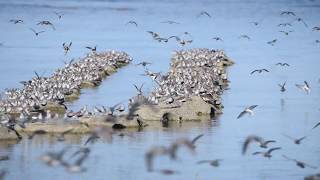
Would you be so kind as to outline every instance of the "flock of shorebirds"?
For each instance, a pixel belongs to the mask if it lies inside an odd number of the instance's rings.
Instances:
[[[82,165],[85,160],[89,157],[90,151],[88,145],[93,143],[101,137],[105,137],[111,143],[113,135],[126,136],[130,135],[108,128],[103,128],[99,127],[90,135],[82,147],[76,149],[72,147],[68,146],[57,152],[49,152],[41,156],[40,159],[49,166],[63,166],[69,172],[82,172],[86,170]],[[179,147],[185,147],[195,154],[196,147],[196,143],[203,135],[202,133],[193,139],[184,138],[178,139],[167,146],[158,146],[152,147],[145,154],[147,171],[152,172],[159,172],[163,174],[174,174],[179,172],[169,169],[155,170],[153,161],[156,156],[168,155],[171,160],[176,160]],[[242,155],[246,154],[251,144],[256,143],[263,149],[267,151],[258,151],[251,154],[256,155],[260,155],[267,158],[271,158],[273,152],[282,150],[280,146],[268,148],[270,144],[276,143],[276,140],[268,140],[256,135],[250,135],[244,141],[242,149]],[[181,34],[168,37],[162,37],[159,33],[151,31],[146,31],[151,35],[153,39],[159,42],[167,42],[172,39],[184,46],[193,42],[192,36],[188,31]],[[309,29],[309,25],[301,18],[293,12],[289,11],[283,11],[279,15],[295,17],[292,21],[284,23],[278,24],[279,27],[292,27],[294,23],[300,23]],[[121,103],[108,108],[103,106],[99,107],[94,107],[93,113],[113,115],[116,111],[122,113],[125,109]],[[288,156],[282,155],[284,159],[294,162],[299,168],[312,168],[317,169],[317,167]],[[64,115],[68,118],[77,117],[92,113],[85,107],[77,112],[70,111]],[[259,105],[251,105],[243,110],[237,117],[237,119],[241,118],[247,115],[254,115],[254,110]],[[153,79],[157,79],[160,74],[151,72],[146,67],[152,63],[143,61],[137,64],[146,68],[145,74]],[[196,163],[200,164],[208,164],[214,167],[219,166],[222,159],[215,159],[211,160],[203,160]],[[308,82],[305,80],[303,84],[297,84],[295,86],[308,94],[312,91]],[[286,138],[293,140],[294,144],[300,145],[307,136],[296,138],[283,134]],[[37,23],[36,26],[47,26],[55,30],[57,29],[52,22],[45,20]],[[66,42],[62,45],[65,56],[71,50],[72,42]],[[255,69],[250,74],[252,75],[258,73],[266,73],[271,72],[267,69]],[[210,12],[202,11],[196,16],[211,18]],[[12,19],[8,22],[15,24],[21,24],[25,21],[21,19]],[[37,30],[30,28],[36,37],[45,32],[44,30]],[[46,131],[37,131],[28,137],[32,139],[39,134],[46,134]],[[138,96],[143,94],[142,90],[143,86],[134,85],[137,91]],[[286,91],[286,82],[279,84],[281,93]],[[125,24],[139,27],[138,22],[131,20]],[[266,42],[273,47],[278,41],[278,39],[274,39]],[[62,19],[65,14],[60,12],[54,12],[58,19]],[[313,176],[307,177],[305,179],[320,179],[320,173]],[[287,36],[294,30],[281,30],[280,32]],[[278,66],[289,67],[290,65],[284,62],[280,62],[275,65]],[[169,20],[160,23],[177,24],[181,24],[178,22]],[[242,34],[239,38],[251,40],[248,35]],[[41,81],[42,77],[36,73],[37,76],[33,82]],[[95,53],[97,49],[95,45],[94,47],[85,47]],[[214,37],[211,39],[218,41],[223,41],[223,37]],[[74,161],[71,163],[65,160],[66,154]],[[313,131],[320,126],[320,122],[311,127]],[[5,176],[6,171],[0,171],[0,179]],[[320,31],[320,27],[315,26],[311,29],[314,31]],[[63,141],[65,132],[56,139]],[[19,125],[22,126],[26,121],[23,113],[20,118],[25,120]],[[58,115],[53,115],[49,114],[50,119],[58,118]],[[258,26],[261,22],[252,22],[253,26]],[[22,82],[25,86],[29,86],[31,82]],[[38,104],[32,106],[41,106],[41,100]],[[1,160],[7,160],[7,157],[1,157]],[[320,43],[320,40],[315,40],[315,43]],[[72,66],[70,61],[66,66]],[[66,79],[59,79],[60,82]],[[121,129],[120,125],[116,129]],[[69,92],[60,92],[62,94]],[[59,96],[53,98],[59,99]],[[43,117],[35,117],[43,119]],[[5,45],[2,42],[1,46]],[[59,72],[63,74],[65,72]]]

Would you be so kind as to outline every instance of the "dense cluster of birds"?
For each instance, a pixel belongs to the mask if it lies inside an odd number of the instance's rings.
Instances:
[[[221,102],[220,97],[227,84],[227,77],[223,65],[232,63],[226,55],[225,55],[223,51],[219,51],[207,49],[192,49],[190,50],[184,50],[178,51],[173,55],[170,69],[167,74],[153,77],[151,73],[147,73],[158,85],[149,97],[151,101],[156,103],[163,102],[170,104],[180,104],[189,100],[193,96],[200,96],[205,101],[213,105],[217,111],[221,109]]]
[[[36,76],[30,80],[20,82],[23,84],[23,88],[19,89],[10,89],[6,90],[0,101],[1,125],[12,128],[17,124],[21,125],[30,120],[37,120],[42,121],[52,119],[57,119],[58,115],[49,111],[51,110],[46,110],[46,106],[51,103],[55,103],[67,109],[67,108],[64,104],[68,96],[80,91],[82,83],[89,82],[98,85],[106,75],[106,69],[111,67],[113,68],[117,68],[122,64],[130,63],[131,59],[125,52],[108,51],[110,52],[90,54],[86,57],[76,62],[71,61],[65,64],[65,67],[59,69],[50,77],[43,77],[35,72]],[[85,113],[87,111],[83,110],[81,112]]]

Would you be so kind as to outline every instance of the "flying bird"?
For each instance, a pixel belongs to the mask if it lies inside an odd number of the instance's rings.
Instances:
[[[259,22],[251,22],[253,25],[258,26],[259,24]]]
[[[217,41],[223,41],[222,38],[218,37],[213,37],[212,39],[216,40]]]
[[[246,40],[251,40],[251,38],[247,35],[242,35],[238,38],[248,39]]]
[[[255,142],[259,143],[260,147],[263,148],[267,148],[269,143],[274,143],[277,141],[273,140],[264,140],[262,137],[254,135],[249,135],[251,136],[248,136],[243,144],[242,149],[242,153],[243,155],[246,154],[247,149],[248,149],[250,143]]]
[[[92,47],[88,46],[86,48],[92,51],[92,53],[96,53],[97,47],[96,46]]]
[[[217,159],[213,160],[206,160],[198,161],[197,164],[199,164],[210,163],[208,164],[214,167],[216,167],[220,166],[220,161],[221,163],[222,159]]]
[[[151,35],[154,39],[158,37],[159,37],[161,36],[157,33],[152,31],[147,31],[150,35],[151,33]]]
[[[169,21],[164,21],[160,23],[174,24],[181,24],[179,22],[168,20]]]
[[[273,40],[267,42],[267,44],[272,45],[270,46],[274,46],[277,41],[277,39],[273,39]]]
[[[131,20],[127,22],[126,25],[131,24],[136,25],[134,26],[138,27],[138,23],[135,21]]]
[[[68,44],[65,43],[65,42],[61,45],[63,45],[64,52],[64,56],[65,55],[69,52],[71,48],[72,42],[71,42]]]
[[[319,125],[320,127],[320,122],[319,122],[311,129],[314,129],[318,127]]]
[[[278,65],[283,66],[291,66],[287,63],[283,63],[279,62],[274,65],[280,66]]]
[[[298,145],[302,143],[300,142],[305,139],[307,136],[304,136],[300,138],[294,138],[288,135],[284,134],[282,135],[284,136],[292,140],[293,140],[294,143]]]
[[[38,32],[31,28],[30,29],[37,37],[40,33],[44,33],[46,31],[40,31]]]
[[[140,66],[146,67],[147,65],[151,65],[152,63],[144,61],[141,62],[135,65],[137,66],[142,65]]]
[[[305,27],[308,27],[307,23],[301,18],[297,18],[296,21],[299,22],[303,23]]]
[[[51,26],[53,30],[56,30],[54,25],[49,21],[39,21],[41,22],[37,23],[37,25],[42,25]]]
[[[282,148],[280,147],[275,147],[277,148],[272,148],[265,152],[254,152],[253,155],[257,155],[261,154],[263,157],[270,158],[272,157],[271,153],[276,150],[280,150]]]
[[[286,31],[280,30],[282,31],[278,31],[284,34],[285,35],[289,35],[289,33],[294,32],[292,30],[288,31]]]
[[[24,23],[24,21],[20,19],[12,19],[8,22],[11,22],[15,24]]]
[[[211,18],[211,16],[208,12],[204,11],[201,11],[198,15],[197,17],[200,17],[205,15],[206,16],[210,18]]]
[[[237,119],[238,119],[242,117],[246,114],[250,114],[251,116],[254,115],[253,109],[257,107],[259,105],[253,105],[248,107],[247,107],[238,115]]]
[[[291,26],[293,25],[290,23],[282,23],[278,24],[278,26],[279,27],[284,26],[282,27]]]
[[[320,31],[320,27],[319,27],[316,26],[311,29],[314,31]]]
[[[298,167],[303,168],[308,167],[313,169],[317,169],[317,167],[312,165],[310,165],[304,162],[296,160],[297,159],[290,158],[285,155],[281,155],[286,159],[292,161],[294,161]]]
[[[59,12],[54,12],[54,14],[59,18],[57,19],[61,19],[64,14],[65,13]]]
[[[278,84],[280,88],[281,93],[282,92],[285,92],[286,91],[285,84],[286,86],[286,82],[282,83],[284,84]]]
[[[311,89],[309,85],[305,80],[303,85],[300,84],[296,84],[296,87],[304,91],[308,94],[311,92]]]
[[[251,75],[257,72],[260,73],[265,72],[269,72],[269,70],[265,69],[258,69],[254,70],[250,73]]]
[[[282,11],[280,15],[289,15],[296,16],[294,12],[290,11]]]
[[[133,84],[136,90],[137,90],[137,94],[138,96],[142,96],[143,94],[143,93],[142,89],[144,84],[142,84],[138,89],[138,86],[134,84]]]

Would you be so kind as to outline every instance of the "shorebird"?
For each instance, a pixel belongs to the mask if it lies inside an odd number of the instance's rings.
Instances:
[[[259,24],[259,22],[251,22],[253,25],[258,26]]]
[[[97,47],[96,46],[92,47],[88,46],[86,48],[92,51],[92,53],[96,53]]]
[[[297,18],[296,21],[299,22],[303,23],[305,27],[308,27],[307,23],[301,18]]]
[[[315,40],[316,45],[317,44],[320,43],[320,40]]]
[[[317,123],[317,125],[316,123],[312,129],[314,129],[318,127],[319,125],[320,127],[320,122]]]
[[[24,21],[20,19],[12,19],[8,22],[11,22],[15,24],[24,23]]]
[[[258,142],[259,143],[261,148],[267,148],[269,143],[274,143],[277,141],[273,140],[267,140],[267,141],[265,140],[261,137],[255,135],[252,135],[248,136],[243,144],[242,149],[242,154],[244,155],[246,152],[250,143],[254,142]]]
[[[312,165],[310,165],[304,162],[296,160],[297,159],[290,158],[285,155],[281,155],[286,159],[292,161],[294,161],[298,167],[303,168],[308,167],[313,169],[317,169],[317,167]]]
[[[197,16],[198,18],[204,15],[210,18],[211,18],[211,16],[208,12],[204,11],[201,11]]]
[[[169,21],[164,21],[160,23],[174,24],[181,24],[179,22],[168,20]]]
[[[218,167],[219,166],[221,161],[223,160],[221,159],[217,159],[213,160],[206,160],[198,161],[197,164],[199,164],[210,163],[208,164],[214,167]]]
[[[30,29],[37,37],[40,33],[44,33],[46,31],[40,31],[38,32],[31,28]]]
[[[284,34],[285,35],[289,35],[289,33],[294,32],[292,30],[288,31],[286,31],[280,30],[282,31],[278,31]]]
[[[284,84],[278,84],[280,88],[281,93],[282,92],[285,92],[286,91],[285,84],[286,86],[286,82],[282,83]]]
[[[177,139],[175,142],[173,142],[169,148],[169,154],[171,159],[175,160],[177,156],[177,151],[180,146],[184,146],[188,148],[192,153],[196,153],[195,152],[196,145],[195,147],[196,140],[197,141],[204,135],[202,134],[201,134],[197,136],[191,140],[190,140],[186,138]]]
[[[65,13],[59,12],[54,12],[54,14],[59,18],[57,19],[61,19],[64,14]]]
[[[284,66],[291,66],[287,63],[283,63],[279,62],[275,64],[275,65],[279,66],[277,65]]]
[[[139,96],[143,95],[143,91],[142,90],[144,83],[139,87],[139,89],[137,85],[133,84],[134,86],[137,91],[137,95]]]
[[[162,174],[167,175],[179,174],[178,173],[180,172],[175,170],[169,169],[162,169],[160,170],[156,170]]]
[[[151,33],[151,35],[154,39],[158,37],[160,37],[158,33],[151,31],[147,31],[150,35]]]
[[[57,141],[65,141],[65,134],[67,134],[73,131],[75,129],[72,128],[63,132],[57,137]]]
[[[155,157],[157,156],[164,155],[168,155],[169,153],[169,149],[167,147],[161,146],[156,146],[154,147],[153,147],[149,150],[146,152],[145,156],[145,160],[147,168],[147,169],[149,172],[153,171],[153,162]]]
[[[84,145],[88,145],[86,144],[90,143],[92,144],[99,139],[101,137],[99,137],[97,132],[92,132],[91,134],[84,144]]]
[[[65,55],[69,52],[71,48],[72,43],[71,41],[68,45],[64,42],[62,45],[64,50],[64,55]]]
[[[281,23],[277,25],[279,26],[278,27],[284,26],[284,27],[288,26],[292,26],[292,24],[290,23]]]
[[[246,40],[251,40],[251,38],[247,35],[242,35],[238,38],[248,39]]]
[[[65,161],[62,162],[62,164],[68,172],[73,173],[83,172],[86,171],[86,168],[82,167],[83,162],[88,158],[89,154],[90,153],[84,153],[83,155],[78,158],[74,164],[70,164]]]
[[[300,84],[296,84],[296,87],[304,91],[308,94],[311,92],[311,89],[309,85],[305,80],[303,85]]]
[[[49,21],[39,21],[41,22],[37,23],[37,25],[44,25],[51,26],[53,30],[55,30],[55,26]]]
[[[270,158],[272,157],[271,153],[276,150],[280,150],[282,148],[280,147],[275,147],[277,148],[272,148],[265,152],[255,152],[251,155],[257,155],[261,154],[263,157]]]
[[[272,45],[270,46],[274,46],[277,41],[277,39],[273,39],[273,40],[267,42],[267,44]]]
[[[302,143],[300,142],[305,139],[307,136],[304,136],[300,138],[294,138],[288,135],[284,134],[282,135],[284,136],[292,140],[293,140],[294,143],[298,145]]]
[[[126,25],[131,24],[136,25],[134,26],[138,27],[138,23],[135,21],[131,20],[127,22]]]
[[[62,164],[63,160],[64,159],[62,159],[64,155],[71,147],[72,146],[66,146],[66,147],[61,150],[62,151],[56,152],[49,152],[41,156],[40,155],[40,160],[44,162],[46,165],[51,166],[57,166],[61,164]]]
[[[217,41],[223,41],[222,38],[218,37],[213,37],[212,39],[216,40]]]
[[[320,31],[320,27],[319,27],[316,26],[311,29],[314,31]]]
[[[142,65],[144,67],[148,66],[146,65],[151,65],[152,63],[144,61],[141,62],[135,65],[137,66]]]
[[[251,75],[257,72],[260,73],[265,72],[269,72],[269,70],[265,69],[258,69],[254,70],[250,73]]]
[[[279,14],[282,15],[289,15],[296,16],[294,12],[290,11],[283,11]]]
[[[259,105],[253,105],[248,107],[247,107],[238,115],[237,119],[238,119],[242,117],[246,114],[250,114],[251,116],[254,115],[253,109],[257,107]]]

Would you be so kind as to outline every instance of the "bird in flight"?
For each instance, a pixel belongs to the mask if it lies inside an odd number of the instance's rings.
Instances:
[[[320,31],[320,27],[319,27],[316,26],[311,29],[314,31]]]
[[[286,159],[292,161],[294,161],[298,167],[303,168],[308,167],[313,169],[317,169],[317,167],[312,165],[310,165],[304,162],[296,160],[297,159],[289,158],[289,157],[285,155],[281,155]]]
[[[267,148],[269,143],[274,143],[277,141],[273,140],[264,140],[262,137],[254,135],[249,135],[251,136],[248,136],[243,144],[242,149],[242,153],[243,155],[247,153],[246,152],[248,148],[250,143],[254,142],[258,142],[259,143],[261,148]]]
[[[286,86],[286,82],[282,83],[284,84],[278,84],[280,88],[281,93],[282,92],[285,92],[286,91],[285,84]]]
[[[311,129],[314,129],[318,127],[319,125],[320,127],[320,122],[319,122]]]
[[[291,66],[287,63],[283,63],[279,62],[275,64],[277,65],[275,66],[280,66],[278,65],[283,66]]]
[[[267,42],[267,44],[272,45],[270,46],[274,46],[277,41],[277,39],[273,39],[273,40]]]
[[[20,19],[12,19],[8,22],[11,22],[15,24],[23,23],[24,21]]]
[[[303,85],[300,84],[296,84],[296,87],[304,91],[308,94],[311,92],[311,89],[309,85],[305,80]]]
[[[138,23],[135,21],[131,20],[127,22],[126,25],[131,24],[136,25],[134,26],[138,27]]]
[[[69,52],[71,48],[72,42],[71,42],[68,44],[65,43],[65,42],[61,45],[63,45],[64,52],[64,56],[65,55]]]
[[[272,148],[265,152],[258,152],[260,151],[252,153],[252,155],[257,155],[261,154],[263,157],[270,158],[272,157],[271,153],[276,150],[280,150],[282,148],[280,147],[275,147],[277,148]]]
[[[164,21],[160,23],[174,24],[181,24],[179,22],[168,20],[169,21]]]
[[[142,65],[140,66],[146,67],[147,65],[151,65],[152,63],[144,61],[141,62],[135,65],[137,66]]]
[[[92,53],[96,53],[97,47],[96,46],[92,47],[88,46],[86,48],[92,51]]]
[[[254,115],[253,109],[257,107],[259,105],[253,105],[248,107],[247,107],[237,116],[237,120],[238,119],[242,117],[246,114],[250,114],[251,116]]]
[[[218,37],[213,37],[212,39],[216,40],[217,41],[223,41],[222,38]]]
[[[251,40],[251,38],[247,35],[242,35],[238,38],[248,39],[246,40]]]
[[[305,27],[308,27],[307,23],[301,18],[297,18],[296,21],[299,22],[303,23]]]
[[[221,161],[223,160],[221,159],[216,159],[212,160],[206,160],[198,161],[197,164],[199,164],[210,163],[208,164],[214,167],[218,167],[219,166]]]
[[[253,25],[258,26],[259,24],[259,22],[251,22]]]
[[[290,11],[282,11],[280,15],[289,15],[296,16],[296,14],[294,12]]]
[[[293,25],[290,23],[282,23],[278,24],[278,26],[279,27],[284,26],[282,27],[291,26]]]
[[[211,18],[211,16],[208,12],[204,11],[202,11],[198,14],[197,18],[198,16],[198,18],[205,15],[206,16],[210,18]]]
[[[306,139],[307,136],[304,136],[300,138],[294,138],[288,135],[284,134],[282,135],[284,136],[292,140],[293,140],[294,143],[298,145],[302,143],[300,142],[305,139]]]
[[[30,29],[37,37],[40,33],[44,33],[46,31],[40,31],[38,32],[31,28]]]
[[[288,31],[286,31],[280,30],[282,31],[278,31],[284,34],[285,35],[289,35],[289,33],[294,32],[292,30]]]
[[[255,70],[254,70],[250,73],[251,75],[257,72],[257,73],[268,72],[270,71],[266,69],[257,69]]]
[[[64,14],[65,13],[59,12],[54,12],[54,14],[59,18],[57,19],[61,19]]]
[[[51,26],[53,30],[55,30],[55,26],[49,21],[39,21],[41,22],[37,23],[37,25],[44,25]]]

